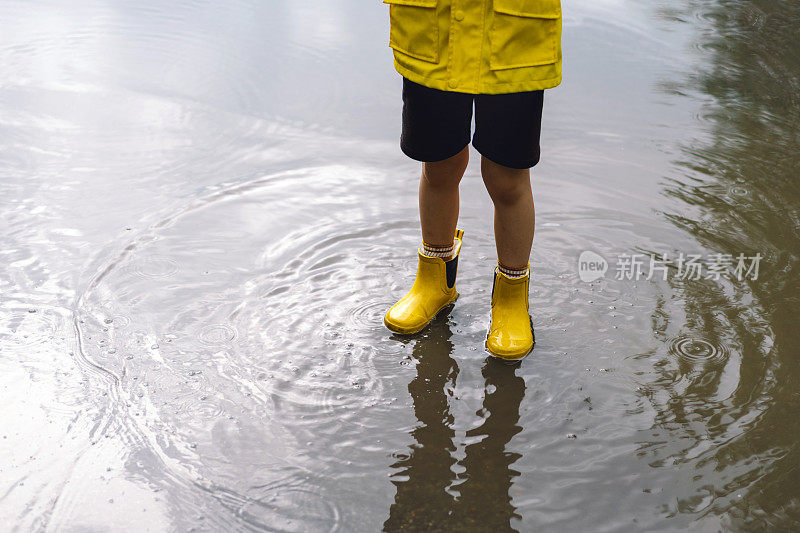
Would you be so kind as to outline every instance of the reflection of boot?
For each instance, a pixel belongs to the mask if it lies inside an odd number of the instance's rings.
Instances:
[[[465,437],[470,443],[464,447],[464,456],[458,463],[461,469],[455,489],[459,494],[449,527],[446,531],[482,531],[499,532],[518,531],[513,524],[522,518],[512,499],[512,486],[520,473],[512,464],[520,459],[522,448],[509,444],[515,436],[523,430],[520,424],[520,406],[525,394],[525,380],[516,374],[517,365],[507,365],[493,360],[485,361],[482,371],[485,381],[483,405],[476,413],[482,420],[481,424],[466,431]]]
[[[414,441],[393,455],[398,459],[391,467],[390,481],[396,486],[396,495],[383,528],[385,532],[429,532],[460,531],[451,527],[454,503],[452,494],[448,491],[456,476],[454,470],[456,446],[455,442],[454,415],[450,410],[450,400],[459,371],[456,361],[452,356],[454,347],[451,340],[452,332],[447,320],[433,321],[427,330],[427,334],[414,339],[412,353],[417,362],[416,375],[408,385],[417,422],[410,431]],[[496,364],[506,370],[512,370],[507,365]]]
[[[436,315],[443,308],[455,300],[458,296],[455,285],[458,257],[460,251],[463,234],[463,230],[456,230],[453,256],[448,262],[440,258],[427,256],[418,251],[419,261],[415,282],[409,292],[386,313],[384,320],[385,326],[396,333],[409,334],[417,332],[424,328]]]
[[[529,307],[528,295],[530,274],[517,278],[509,278],[496,268],[492,292],[491,307],[491,323],[486,342],[486,346],[489,352],[496,357],[506,360],[518,360],[528,355],[534,344],[534,337],[531,319],[528,311]]]

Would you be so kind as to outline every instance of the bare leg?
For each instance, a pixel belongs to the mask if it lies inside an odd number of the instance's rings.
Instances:
[[[498,260],[502,265],[511,269],[522,270],[528,265],[531,251],[534,232],[535,216],[529,169],[515,169],[502,166],[482,157],[481,168],[483,180],[495,207],[494,218],[494,229]]]
[[[422,172],[419,189],[419,202],[420,220],[423,240],[428,244],[441,246],[452,244],[459,213],[459,183],[466,169],[469,157],[468,146],[459,153],[447,159],[431,163],[423,163]]]

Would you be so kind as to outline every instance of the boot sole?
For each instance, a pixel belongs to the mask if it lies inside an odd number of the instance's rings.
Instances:
[[[457,293],[454,299],[441,306],[434,314],[431,319],[420,327],[415,329],[399,328],[387,321],[384,316],[384,324],[388,329],[394,333],[404,335],[411,335],[419,332],[426,328],[431,322],[437,318],[441,311],[455,302],[460,295]]]

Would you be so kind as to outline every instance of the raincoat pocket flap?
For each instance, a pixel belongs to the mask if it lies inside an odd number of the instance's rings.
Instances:
[[[433,63],[437,63],[439,59],[439,47],[438,0],[383,0],[390,5],[390,33],[389,46],[406,56]],[[402,60],[409,60],[403,56]]]
[[[489,37],[491,47],[490,62],[490,70],[502,70],[556,64],[559,60],[561,17],[560,0],[493,0],[493,17]]]
[[[561,17],[561,11],[560,0],[493,0],[493,7],[495,12],[522,17],[534,18],[557,19]]]

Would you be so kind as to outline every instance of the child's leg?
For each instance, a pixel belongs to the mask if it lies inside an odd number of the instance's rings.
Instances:
[[[423,243],[419,248],[417,272],[413,286],[402,298],[387,311],[383,321],[389,329],[397,333],[410,334],[421,330],[443,309],[457,299],[458,293],[455,288],[458,259],[464,232],[456,229],[459,211],[459,184],[468,163],[468,148],[474,95],[437,90],[420,85],[403,78],[403,120],[400,146],[403,152],[413,159],[424,162],[419,187],[419,209]]]
[[[529,169],[519,169],[506,167],[493,162],[482,156],[481,167],[482,176],[488,192],[494,204],[494,232],[499,263],[510,270],[523,270],[527,268],[531,251],[534,232],[535,216]]]
[[[452,245],[459,212],[459,184],[466,169],[469,157],[468,145],[463,150],[451,157],[441,161],[423,163],[419,189],[419,209],[423,242],[435,246],[447,246]]]
[[[439,161],[423,163],[419,192],[419,208],[424,244],[419,248],[417,273],[413,286],[401,299],[388,310],[384,318],[385,325],[394,332],[404,334],[415,333],[423,328],[446,306],[452,303],[458,296],[455,286],[457,267],[463,232],[456,229],[459,207],[459,184],[467,165],[468,157],[468,146],[455,155]]]
[[[516,361],[526,356],[531,350],[535,342],[529,308],[529,284],[530,278],[528,266],[534,231],[534,211],[529,169],[514,168],[501,165],[483,156],[481,165],[484,182],[494,204],[494,227],[499,266],[495,270],[491,301],[491,320],[486,342],[487,349],[495,356],[505,360]]]

